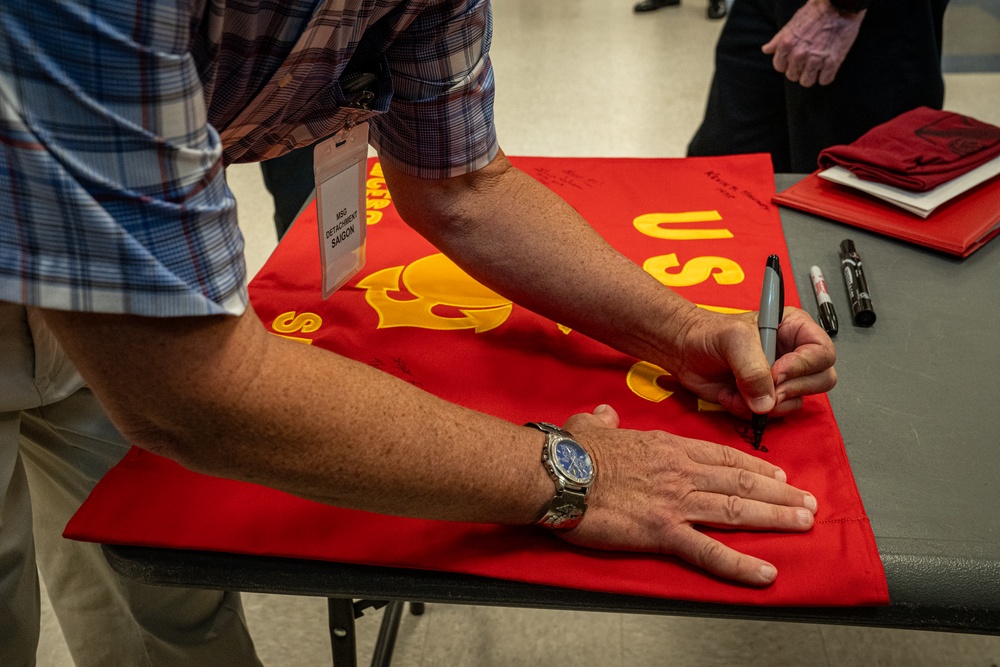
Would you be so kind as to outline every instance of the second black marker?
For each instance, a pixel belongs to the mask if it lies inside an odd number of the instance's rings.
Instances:
[[[854,324],[863,327],[870,327],[875,323],[876,317],[863,268],[861,259],[852,240],[847,239],[841,242],[841,263],[850,302]]]

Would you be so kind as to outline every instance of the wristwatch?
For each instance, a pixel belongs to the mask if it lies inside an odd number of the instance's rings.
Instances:
[[[595,477],[595,469],[594,464],[586,449],[573,439],[571,434],[558,426],[545,422],[530,422],[525,425],[543,431],[547,437],[543,447],[541,461],[547,472],[555,484],[555,494],[549,508],[537,524],[547,528],[562,530],[573,528],[580,523],[587,508],[586,500]]]

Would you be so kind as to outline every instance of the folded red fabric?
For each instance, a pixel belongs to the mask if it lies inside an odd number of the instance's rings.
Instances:
[[[819,154],[819,168],[842,166],[863,180],[878,182],[915,192],[925,192],[966,173],[1000,155],[1000,128],[957,113],[920,107],[873,128],[851,144],[832,146]]]

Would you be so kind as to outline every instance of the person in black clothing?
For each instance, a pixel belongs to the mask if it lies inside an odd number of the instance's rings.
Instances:
[[[775,172],[810,173],[816,169],[818,153],[829,146],[850,143],[872,128],[920,105],[941,110],[945,94],[941,68],[942,26],[947,0],[873,0],[869,9],[867,0],[735,0],[716,47],[716,67],[702,124],[688,146],[689,157],[761,152],[771,153]]]
[[[282,238],[305,204],[311,199],[314,187],[313,168],[313,158],[314,146],[308,146],[291,151],[284,155],[260,163],[261,171],[265,187],[272,196],[275,207],[274,219],[278,241]]]

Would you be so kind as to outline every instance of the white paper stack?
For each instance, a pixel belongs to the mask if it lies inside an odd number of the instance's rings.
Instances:
[[[948,201],[974,187],[1000,174],[1000,156],[927,192],[914,192],[880,183],[861,179],[843,167],[835,166],[819,172],[818,176],[829,181],[857,189],[895,205],[923,218],[927,217],[937,208]]]

